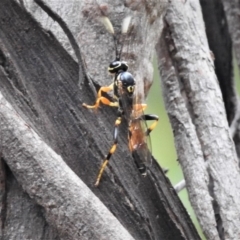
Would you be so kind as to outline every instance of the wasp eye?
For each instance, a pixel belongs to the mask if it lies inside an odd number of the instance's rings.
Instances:
[[[131,86],[127,87],[128,92],[133,92],[134,90],[134,86]]]

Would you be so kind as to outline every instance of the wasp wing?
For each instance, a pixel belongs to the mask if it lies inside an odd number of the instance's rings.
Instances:
[[[147,130],[148,128],[147,124],[145,120],[144,109],[146,105],[139,102],[136,96],[133,101],[131,116],[129,123],[129,147],[132,152],[135,162],[138,167],[141,174],[144,175],[146,174],[146,166],[150,166],[152,161],[151,147],[151,143],[150,138],[147,134]]]

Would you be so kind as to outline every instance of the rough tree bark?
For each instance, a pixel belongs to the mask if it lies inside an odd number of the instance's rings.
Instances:
[[[215,63],[221,86],[224,84],[229,87],[222,92],[224,97],[228,96],[225,102],[226,112],[224,106],[218,82],[214,71],[213,56],[209,49],[205,34],[205,28],[203,24],[200,6],[198,1],[193,0],[185,2],[173,1],[169,7],[164,18],[165,26],[163,34],[157,48],[160,72],[162,77],[163,90],[167,109],[169,113],[169,117],[174,130],[175,142],[179,160],[183,171],[191,203],[207,239],[239,239],[240,235],[239,228],[239,199],[240,179],[236,153],[229,129],[226,115],[227,111],[229,123],[233,120],[236,110],[228,107],[235,105],[235,95],[231,78],[231,65],[228,61],[225,66],[227,70],[224,81],[217,65],[226,60],[219,57],[220,52],[214,54],[218,59]],[[229,49],[224,52],[226,56],[230,56]],[[214,30],[218,33],[218,27]],[[218,19],[224,20],[223,16]],[[223,44],[218,40],[219,45]]]
[[[151,61],[154,48],[157,42],[157,51],[166,105],[173,128],[178,158],[183,170],[191,202],[207,239],[239,239],[239,196],[240,180],[236,154],[231,135],[238,134],[238,116],[236,98],[232,81],[231,44],[228,33],[229,26],[234,48],[238,50],[238,9],[236,3],[230,4],[223,0],[223,5],[215,1],[201,1],[208,37],[208,41],[198,0],[183,1],[175,0],[168,4],[164,1],[78,1],[47,1],[49,7],[39,0],[25,1],[2,0],[0,11],[0,143],[1,150],[0,183],[1,239],[195,239],[199,237],[186,212],[168,180],[154,159],[147,178],[141,177],[127,148],[127,123],[124,121],[120,129],[119,147],[104,175],[99,188],[94,188],[93,184],[101,161],[111,145],[113,123],[116,116],[116,110],[104,107],[96,114],[81,107],[83,102],[93,103],[95,98],[94,94],[100,86],[110,84],[111,80],[107,74],[106,68],[109,62],[115,58],[113,39],[98,20],[99,16],[106,15],[110,18],[118,35],[122,19],[128,15],[132,16],[130,32],[123,49],[123,59],[129,61],[130,69],[136,79],[139,93],[143,100],[147,94],[152,80],[152,70]],[[213,57],[209,49],[208,43],[215,57],[216,76],[214,68]],[[214,36],[218,35],[217,39],[211,38],[211,28],[215,30]],[[216,75],[219,80],[223,98],[220,91]],[[223,6],[226,13],[228,25],[224,13]],[[229,133],[228,124],[232,127]]]
[[[226,15],[229,27],[229,30],[231,37],[233,45],[234,54],[237,62],[238,68],[240,67],[240,50],[239,39],[240,29],[239,14],[240,10],[239,6],[239,2],[238,0],[230,1],[222,0],[222,1]],[[240,115],[239,100],[238,98],[236,111],[234,119],[231,125],[231,131],[235,144],[238,156],[238,160],[239,158],[240,159]],[[240,164],[240,160],[239,160],[239,164]]]
[[[72,24],[67,22],[67,26],[73,26],[74,37],[78,39],[83,54],[82,58],[73,51],[68,52],[68,40],[56,39],[44,24],[40,25],[25,9],[32,10],[37,14],[43,10],[37,5],[32,5],[27,1],[18,2],[6,0],[1,0],[0,13],[0,97],[1,175],[1,239],[156,239],[200,239],[185,210],[167,178],[154,160],[147,177],[142,179],[127,148],[127,124],[123,123],[119,140],[119,148],[103,177],[100,187],[96,189],[93,185],[100,163],[111,143],[112,128],[117,112],[113,109],[105,108],[99,111],[97,115],[81,107],[83,102],[94,102],[93,86],[107,85],[112,81],[103,73],[109,61],[113,59],[113,41],[94,16],[100,14],[99,9],[106,11],[117,30],[125,13],[134,14],[132,34],[128,40],[129,44],[133,43],[131,37],[138,39],[135,48],[128,45],[132,52],[126,60],[131,60],[132,72],[136,77],[143,98],[150,85],[151,70],[150,63],[154,46],[162,30],[156,32],[152,31],[160,24],[163,7],[156,0],[155,5],[146,3],[138,5],[131,4],[124,6],[121,1],[116,1],[113,6],[107,2],[103,5],[99,5],[95,2],[75,1],[69,5],[59,1],[53,10],[66,13],[60,16],[64,18],[71,13]],[[75,24],[75,17],[78,13],[80,17]],[[138,49],[146,49],[146,43],[150,49],[141,51]],[[130,53],[126,47],[124,56]],[[34,1],[41,5],[41,0]],[[146,30],[140,31],[142,26]],[[78,59],[78,65],[74,59]],[[151,39],[155,40],[150,44]]]
[[[233,68],[232,63],[233,59],[232,48],[232,42],[231,37],[229,33],[229,29],[227,20],[222,1],[213,0],[209,1],[204,0],[200,0],[204,20],[206,28],[206,32],[210,50],[213,52],[213,55],[215,70],[220,86],[226,111],[228,121],[229,125],[231,125],[235,116],[237,108],[237,99],[234,81],[233,76]]]

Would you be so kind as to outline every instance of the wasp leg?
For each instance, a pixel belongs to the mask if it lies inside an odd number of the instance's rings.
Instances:
[[[97,109],[99,106],[100,102],[101,102],[106,105],[113,107],[118,107],[118,102],[112,102],[108,99],[104,97],[100,97],[98,98],[97,99],[95,105],[88,105],[84,103],[81,105],[83,106],[90,109]]]
[[[151,127],[148,127],[145,134],[148,136],[150,133],[156,126],[158,122],[159,118],[157,115],[149,114],[144,114],[146,115],[142,115],[140,118],[146,121],[155,121],[149,126]]]
[[[155,128],[158,122],[159,118],[157,115],[149,114],[145,114],[143,115],[138,118],[146,121],[154,121],[147,130],[146,133],[147,137],[149,135],[151,131]],[[138,112],[140,111],[144,111],[147,107],[147,104],[134,104],[133,109]]]
[[[112,102],[108,99],[102,96],[102,92],[106,92],[106,93],[112,90],[113,90],[113,84],[112,84],[108,86],[101,87],[98,92],[97,97],[96,103],[93,105],[88,105],[84,103],[81,105],[83,106],[90,109],[97,109],[99,106],[100,102],[101,102],[106,105],[114,107],[118,107],[118,102]]]
[[[121,123],[122,119],[120,116],[116,119],[115,123],[114,134],[114,142],[111,148],[110,149],[108,154],[106,158],[102,164],[98,174],[96,182],[95,181],[95,186],[98,186],[100,181],[105,168],[106,168],[107,165],[111,157],[114,153],[116,150],[117,145],[118,141],[118,128]]]
[[[98,94],[97,93],[98,98],[102,96],[102,92],[106,92],[106,93],[112,90],[113,90],[114,83],[113,83],[108,86],[104,86],[99,89]]]

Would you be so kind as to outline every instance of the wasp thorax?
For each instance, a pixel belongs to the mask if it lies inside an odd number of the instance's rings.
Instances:
[[[109,64],[108,71],[113,74],[115,73],[124,72],[128,70],[128,66],[126,62],[122,61],[115,61],[117,60],[114,61]]]
[[[122,88],[127,90],[128,93],[133,93],[135,88],[135,81],[131,73],[127,72],[123,72],[119,73],[119,74],[117,78],[117,80],[121,82]]]

